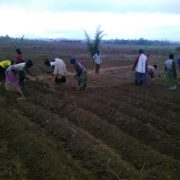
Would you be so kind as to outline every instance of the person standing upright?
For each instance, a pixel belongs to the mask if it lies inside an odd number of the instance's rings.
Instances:
[[[165,67],[166,79],[166,83],[165,81],[166,85],[170,88],[168,89],[176,89],[176,80],[177,78],[176,67],[174,59],[174,54],[169,54],[169,59],[165,61]]]
[[[95,66],[95,74],[99,74],[100,66],[100,65],[102,62],[102,58],[100,53],[98,49],[96,53],[93,57],[93,58]]]
[[[147,71],[147,58],[145,54],[144,56],[144,52],[143,49],[140,49],[139,51],[139,55],[137,56],[132,70],[134,71],[135,69],[135,85],[140,86],[142,86],[144,83]]]

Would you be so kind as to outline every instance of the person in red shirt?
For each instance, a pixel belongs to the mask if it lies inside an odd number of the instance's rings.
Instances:
[[[25,62],[24,57],[23,57],[21,49],[17,48],[19,49],[16,49],[16,53],[17,53],[15,61],[16,65],[17,64],[24,62]]]

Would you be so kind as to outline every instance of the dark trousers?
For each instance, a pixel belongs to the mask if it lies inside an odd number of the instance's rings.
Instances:
[[[66,77],[65,76],[61,76],[61,77],[56,76],[55,79],[55,83],[65,83],[66,81]]]
[[[144,83],[146,73],[143,73],[135,72],[135,85],[137,85],[142,86]]]
[[[21,87],[24,86],[25,75],[24,71],[19,71],[18,73],[18,77],[19,83]]]
[[[5,82],[6,77],[5,74],[5,69],[4,68],[0,66],[0,82]]]
[[[98,72],[99,74],[100,64],[95,64],[95,73],[98,74]]]

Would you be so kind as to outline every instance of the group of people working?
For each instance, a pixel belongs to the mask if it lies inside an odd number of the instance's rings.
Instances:
[[[55,58],[55,60],[51,61],[47,59],[45,62],[45,65],[52,68],[54,70],[53,74],[55,77],[55,83],[65,83],[66,81],[66,73],[67,75],[66,65],[63,60],[59,58]],[[77,79],[77,85],[78,85],[76,89],[79,90],[85,90],[85,89],[87,85],[87,69],[74,57],[70,57],[69,59],[71,64],[73,65],[76,72],[76,73],[74,77],[76,81]],[[99,74],[100,66],[102,62],[102,58],[100,53],[98,49],[97,51],[92,58],[95,66],[95,74]]]
[[[144,86],[142,85],[147,84],[151,81],[149,80],[154,77],[154,74],[157,69],[157,65],[150,66],[147,61],[149,56],[150,55],[146,56],[144,53],[143,49],[141,49],[140,48],[139,53],[135,60],[134,65],[132,70],[135,71],[135,85],[140,86]],[[164,62],[166,78],[165,81],[165,85],[167,85],[169,89],[175,89],[177,88],[176,83],[177,76],[176,69],[176,64],[174,58],[174,54],[170,53],[169,56],[169,58]],[[180,59],[177,60],[177,65],[179,62],[179,68],[180,66]],[[160,76],[160,74],[157,75]]]
[[[29,70],[29,68],[33,66],[33,64],[31,60],[29,60],[25,61],[21,51],[20,49],[16,49],[16,53],[17,53],[15,60],[16,61],[9,60],[5,60],[0,62],[0,83],[5,85],[6,90],[12,90],[16,91],[20,94],[22,99],[25,99],[25,97],[22,91],[22,87],[24,86],[24,80],[30,78],[27,78],[26,74],[32,75]]]
[[[53,70],[53,74],[55,77],[55,83],[66,83],[66,76],[67,74],[66,65],[63,60],[59,58],[54,58],[56,59],[52,61],[48,60],[45,61],[45,65],[52,68]],[[70,63],[74,65],[75,71],[76,69],[75,79],[77,79],[78,84],[77,89],[80,90],[85,90],[85,89],[87,85],[87,71],[85,67],[78,61],[77,60],[75,57],[71,57],[70,59]]]
[[[22,87],[24,86],[24,80],[29,79],[26,75],[34,76],[29,70],[33,65],[32,60],[25,60],[20,49],[16,49],[16,56],[15,61],[5,60],[0,62],[0,82],[5,84],[5,88],[8,90],[12,89],[16,91],[20,94],[22,99],[26,99],[22,91]],[[135,71],[135,85],[142,86],[149,83],[150,79],[154,77],[155,71],[157,71],[157,65],[150,66],[147,61],[149,56],[145,56],[143,49],[140,49],[138,55],[135,60],[134,65],[132,70]],[[53,68],[53,74],[55,78],[55,83],[66,83],[66,78],[67,74],[66,65],[63,60],[59,58],[55,58],[55,59],[51,61],[47,59],[45,60],[44,64],[49,67]],[[87,83],[87,70],[74,56],[69,58],[71,64],[74,66],[76,73],[74,77],[77,82],[77,90],[85,90]],[[165,82],[169,89],[176,89],[176,80],[177,76],[176,69],[176,64],[174,60],[174,54],[169,54],[169,59],[165,61],[165,66],[166,80]],[[93,61],[95,65],[95,73],[98,74],[100,69],[100,64],[102,63],[102,59],[101,55],[98,50],[93,57]],[[180,68],[180,58],[177,63]]]
[[[4,84],[5,84],[6,91],[7,90],[14,90],[21,94],[21,98],[19,99],[25,99],[25,97],[22,91],[22,87],[24,86],[24,81],[25,79],[29,79],[26,75],[34,76],[29,70],[33,65],[32,61],[30,60],[25,60],[23,56],[22,52],[20,49],[16,49],[16,53],[17,53],[15,60],[16,61],[6,60],[0,62],[0,82]],[[53,60],[46,59],[44,63],[47,66],[52,68],[53,70],[53,74],[55,78],[55,83],[66,83],[66,77],[67,73],[66,66],[65,62],[61,59],[60,58],[56,58]],[[74,77],[76,81],[77,79],[77,90],[85,90],[85,89],[87,85],[87,69],[74,57],[70,57],[70,63],[73,65],[76,72],[75,76]],[[99,73],[100,65],[102,61],[101,55],[100,54],[98,50],[97,52],[93,57],[93,61],[95,65],[95,73],[97,74]]]

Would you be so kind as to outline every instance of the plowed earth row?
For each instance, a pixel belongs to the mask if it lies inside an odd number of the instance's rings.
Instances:
[[[71,73],[68,77],[68,83],[65,85],[53,85],[50,75],[42,74],[33,81],[27,81],[25,85],[24,92],[27,97],[27,101],[18,101],[14,99],[19,96],[10,92],[5,92],[2,87],[0,101],[1,107],[0,112],[2,116],[0,122],[0,179],[6,179],[59,180],[63,179],[78,180],[113,179],[117,180],[122,179],[176,180],[180,179],[180,104],[179,87],[176,91],[171,91],[164,87],[161,79],[153,79],[151,86],[141,87],[135,87],[133,83],[133,76],[130,65],[121,65],[109,68],[105,67],[97,77],[89,71],[88,78],[88,88],[84,91],[77,91],[72,89],[73,79]]]

